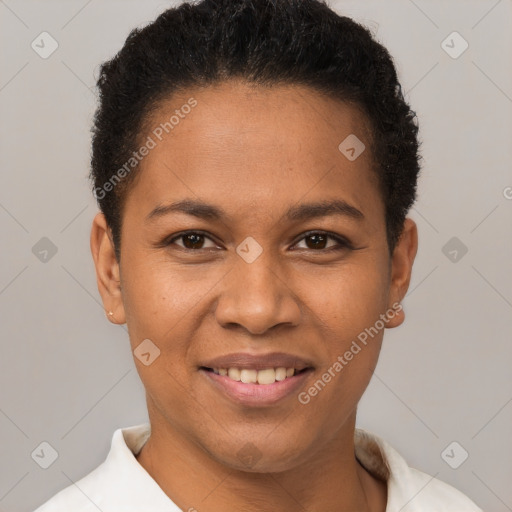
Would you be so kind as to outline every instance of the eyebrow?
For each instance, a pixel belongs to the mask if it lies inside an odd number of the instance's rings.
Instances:
[[[333,215],[341,215],[359,221],[363,221],[365,217],[363,213],[358,209],[344,200],[340,199],[324,201],[300,204],[292,207],[285,213],[285,217],[290,221],[300,221]],[[199,218],[209,220],[222,220],[228,217],[227,213],[221,208],[201,201],[190,199],[186,199],[168,204],[159,205],[152,210],[146,218],[144,222],[149,222],[172,213],[184,213]]]

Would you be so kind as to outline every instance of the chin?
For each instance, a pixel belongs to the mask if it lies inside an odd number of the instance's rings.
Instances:
[[[295,436],[289,436],[286,445],[279,446],[272,442],[272,436],[261,436],[262,441],[251,441],[246,437],[242,438],[239,443],[233,443],[219,442],[212,446],[213,450],[209,449],[209,453],[219,463],[234,470],[252,473],[275,473],[289,470],[300,464],[300,459],[304,456],[302,451],[297,444]],[[218,452],[218,446],[229,446],[228,451]]]

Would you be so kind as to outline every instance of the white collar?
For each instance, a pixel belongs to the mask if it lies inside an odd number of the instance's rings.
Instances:
[[[135,458],[151,434],[149,422],[129,427],[117,429],[113,434],[110,452],[104,462],[90,473],[74,484],[62,490],[40,507],[35,512],[98,512],[138,512],[144,510],[151,512],[181,512],[142,466]],[[454,512],[483,512],[472,501],[459,491],[447,484],[415,469],[409,467],[400,454],[381,438],[365,430],[356,428],[354,439],[356,457],[365,468],[376,477],[387,482],[388,496],[386,512]]]

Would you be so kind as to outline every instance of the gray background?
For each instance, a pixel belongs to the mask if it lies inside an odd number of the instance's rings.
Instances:
[[[420,118],[424,160],[418,202],[410,214],[419,226],[420,243],[410,290],[404,302],[407,322],[397,329],[387,330],[379,365],[359,408],[358,426],[380,435],[399,451],[411,465],[455,486],[488,511],[512,511],[512,379],[511,375],[512,279],[512,144],[512,1],[487,1],[332,1],[334,8],[368,25],[393,54],[408,98]],[[106,320],[97,288],[89,244],[90,225],[97,210],[87,182],[91,121],[95,105],[94,85],[100,63],[119,50],[131,28],[148,23],[170,3],[159,1],[42,1],[0,0],[1,75],[0,80],[0,147],[1,163],[0,220],[2,243],[0,275],[1,352],[0,367],[0,511],[29,511],[66,486],[84,476],[106,458],[114,429],[147,421],[144,394],[130,352],[126,326],[114,326]],[[43,30],[49,32],[60,46],[48,59],[42,59],[30,46]],[[43,440],[58,450],[58,459],[45,471],[30,456]],[[446,53],[440,43],[455,30],[469,43],[469,48],[455,60]],[[470,454],[458,469],[452,469],[440,454],[455,440]],[[59,250],[44,263],[32,250],[46,236]],[[461,458],[462,448],[455,447],[451,462]],[[447,40],[456,52],[461,42]]]

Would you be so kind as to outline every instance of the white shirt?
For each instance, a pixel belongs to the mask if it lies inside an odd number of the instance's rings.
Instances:
[[[105,461],[83,478],[60,491],[34,511],[36,512],[181,512],[142,466],[135,457],[148,439],[151,431],[149,422],[131,427],[116,430],[113,435],[110,451]],[[388,495],[386,512],[484,512],[467,497],[455,488],[420,471],[409,467],[401,455],[383,440],[368,431],[355,428],[355,456],[365,468],[376,477],[387,482]]]

